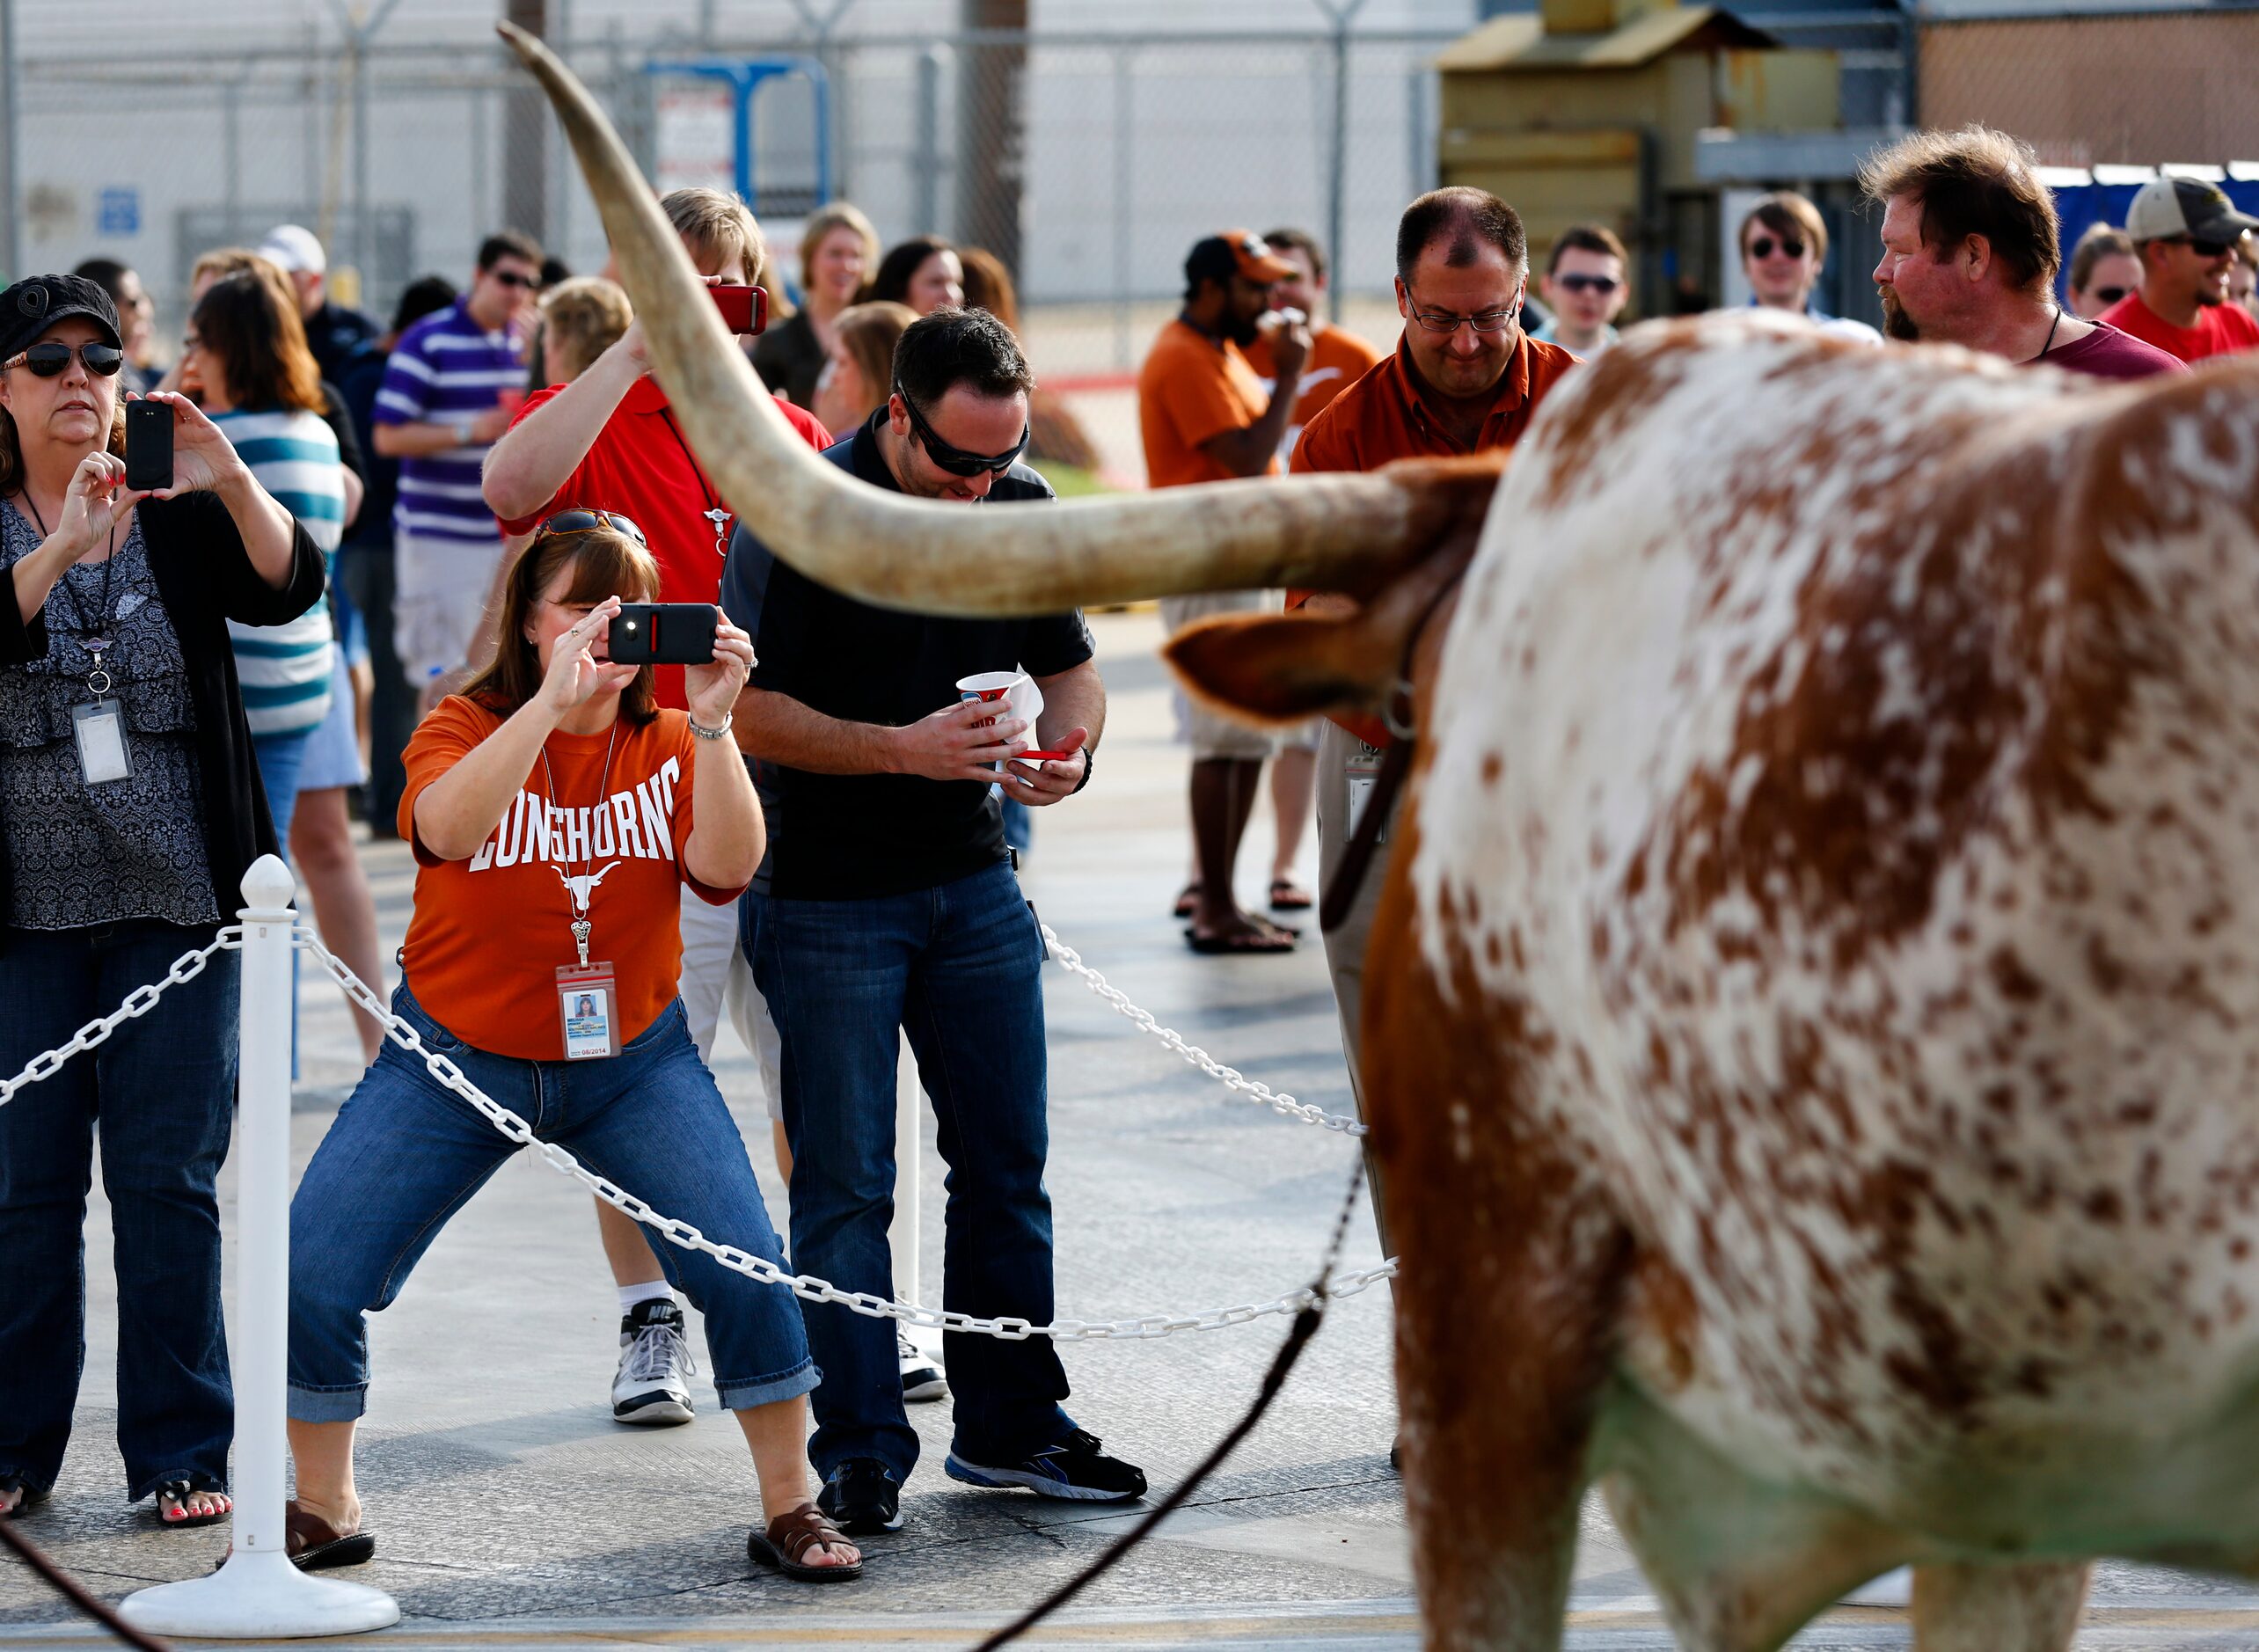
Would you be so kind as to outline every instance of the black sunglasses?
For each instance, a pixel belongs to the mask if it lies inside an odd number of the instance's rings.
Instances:
[[[542,521],[535,528],[532,537],[535,542],[550,536],[606,529],[624,534],[640,546],[647,549],[647,542],[642,530],[634,523],[622,515],[604,511],[576,508],[556,513]]]
[[[1554,278],[1556,285],[1570,292],[1592,292],[1605,296],[1612,293],[1622,284],[1617,278],[1598,274],[1572,272]]]
[[[493,280],[508,287],[521,289],[535,289],[540,285],[538,278],[511,271],[494,271],[490,273]]]
[[[1761,235],[1750,242],[1749,253],[1751,258],[1761,259],[1771,256],[1776,246],[1775,238],[1767,235]],[[1801,259],[1806,253],[1806,245],[1802,240],[1783,236],[1777,244],[1781,251],[1791,259]]]
[[[1030,441],[1030,428],[1024,425],[1022,435],[1011,450],[998,456],[984,456],[957,449],[940,439],[915,404],[897,381],[892,392],[902,400],[914,429],[932,462],[945,472],[965,479],[984,472],[1001,474],[1019,460]]]
[[[2212,259],[2224,256],[2233,249],[2235,243],[2189,236],[2169,238],[2168,244],[2185,245],[2200,258]]]
[[[2122,286],[2112,285],[2099,287],[2092,289],[2095,299],[2105,306],[2121,302],[2127,295],[2130,289]]]
[[[66,370],[75,353],[72,347],[53,341],[38,343],[0,364],[0,371],[25,365],[39,378],[54,378]],[[89,373],[105,377],[118,374],[124,360],[121,350],[106,344],[90,342],[77,347],[76,355]]]

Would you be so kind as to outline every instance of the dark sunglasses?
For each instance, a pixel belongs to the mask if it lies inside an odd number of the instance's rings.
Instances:
[[[2092,289],[2095,298],[2104,306],[2114,304],[2123,300],[2131,289],[2122,286],[2110,285],[2100,287]]]
[[[932,462],[947,473],[967,479],[984,472],[1001,474],[1020,459],[1030,439],[1030,428],[1024,426],[1022,435],[1011,450],[998,456],[978,455],[955,448],[939,438],[916,405],[897,382],[892,391],[903,402],[913,428]]]
[[[2235,244],[2191,236],[2169,238],[2169,244],[2186,245],[2200,258],[2209,259],[2220,258],[2232,251]]]
[[[1749,253],[1751,258],[1761,259],[1771,256],[1777,246],[1790,259],[1801,259],[1807,251],[1806,242],[1794,238],[1783,237],[1777,243],[1772,236],[1761,235],[1750,242]]]
[[[1570,292],[1591,292],[1605,296],[1612,294],[1622,284],[1617,278],[1604,275],[1575,272],[1554,278],[1556,285]]]
[[[538,278],[515,272],[504,271],[490,272],[492,278],[501,284],[514,289],[529,290],[537,289],[539,285]]]
[[[572,509],[556,513],[536,525],[532,537],[535,541],[557,534],[566,534],[606,529],[621,533],[631,539],[639,546],[647,549],[647,542],[642,530],[634,523],[622,515],[601,510]]]
[[[25,365],[39,378],[54,378],[66,370],[74,355],[73,347],[58,342],[41,342],[0,363],[0,371]],[[106,344],[90,342],[77,347],[77,357],[89,373],[105,377],[118,374],[124,360],[121,350]]]

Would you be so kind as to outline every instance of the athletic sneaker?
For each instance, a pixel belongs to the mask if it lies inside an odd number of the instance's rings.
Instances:
[[[612,1391],[614,1419],[625,1424],[669,1426],[691,1422],[695,1412],[686,1378],[697,1370],[685,1336],[684,1314],[671,1297],[642,1301],[621,1320],[621,1356]]]
[[[947,1397],[948,1389],[940,1362],[922,1353],[899,1328],[897,1334],[899,1367],[903,1400],[910,1402],[936,1401]]]
[[[891,1471],[876,1458],[857,1458],[843,1461],[830,1473],[817,1497],[818,1508],[848,1536],[863,1536],[899,1531],[903,1522],[899,1508],[901,1485]]]
[[[945,1472],[954,1480],[975,1486],[993,1488],[1024,1487],[1049,1498],[1097,1502],[1127,1501],[1143,1496],[1147,1488],[1146,1478],[1139,1468],[1102,1453],[1100,1440],[1078,1429],[1056,1444],[1024,1458],[991,1466],[970,1462],[954,1450],[945,1460]]]

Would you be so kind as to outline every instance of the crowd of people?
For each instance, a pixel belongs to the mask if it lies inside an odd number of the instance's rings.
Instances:
[[[916,618],[852,601],[779,561],[736,517],[688,442],[613,272],[575,277],[515,231],[487,237],[461,291],[436,275],[410,284],[385,327],[333,300],[318,239],[285,224],[260,245],[201,257],[178,361],[157,363],[148,293],[113,261],[16,281],[0,304],[0,1073],[61,1042],[222,924],[251,860],[288,848],[331,948],[371,983],[383,969],[348,805],[413,851],[418,884],[392,1010],[483,1090],[602,1175],[756,1257],[888,1297],[898,1047],[908,1038],[950,1168],[943,1301],[981,1317],[1053,1318],[1042,939],[1014,874],[1032,816],[1088,786],[1107,708],[1091,631],[1078,612],[986,621]],[[1400,334],[1386,351],[1327,322],[1327,250],[1294,227],[1203,237],[1137,382],[1148,484],[1159,487],[1510,450],[1551,391],[1612,347],[1631,296],[1632,253],[1606,224],[1565,228],[1536,260],[1514,208],[1478,188],[1448,187],[1407,205],[1393,249]],[[80,1233],[96,1141],[114,1213],[121,1318],[118,1436],[129,1489],[171,1527],[223,1519],[231,1423],[215,1181],[230,1138],[238,973],[224,952],[106,1045],[0,1110],[0,1517],[48,1498],[71,1429],[84,1308]],[[683,1297],[705,1313],[713,1388],[745,1433],[763,1503],[751,1559],[808,1582],[859,1575],[862,1539],[896,1531],[921,1446],[906,1404],[954,1397],[947,1475],[968,1485],[1100,1502],[1141,1496],[1145,1476],[1078,1423],[1056,1346],[950,1334],[938,1362],[878,1319],[812,1305],[666,1243],[599,1200],[597,1224],[621,1311],[612,1414],[629,1425],[684,1423],[697,1410]],[[801,441],[867,486],[947,505],[1043,504],[1055,493],[1031,457],[1087,463],[1088,440],[1029,369],[1009,271],[990,253],[920,236],[882,253],[874,225],[845,202],[813,213],[799,244],[795,306],[749,209],[723,191],[681,189],[661,204],[706,282],[773,294],[779,321],[740,340]],[[1868,164],[1884,333],[2108,379],[2139,377],[2254,347],[2252,219],[2207,183],[2160,178],[2073,249],[2062,303],[2058,216],[2026,150],[1975,128],[1906,137]],[[376,1552],[353,1470],[370,1378],[365,1326],[512,1147],[365,1017],[366,1071],[316,1153],[292,1207],[289,1551],[306,1568],[357,1564]],[[1303,830],[1314,815],[1321,884],[1342,864],[1396,735],[1373,715],[1263,734],[1185,705],[1194,857],[1174,911],[1201,955],[1292,950]],[[1816,307],[1830,238],[1815,203],[1787,191],[1757,201],[1736,232],[1751,302],[1865,349],[1884,335]],[[781,1239],[709,1064],[725,1014],[756,1057],[790,1219]],[[610,625],[625,603],[714,605],[711,658],[657,667],[612,660]],[[1383,878],[1371,874],[1324,943],[1355,1081],[1363,955]],[[1267,764],[1276,831],[1263,910],[1239,903],[1233,873]],[[1165,623],[1260,607],[1354,612],[1340,595],[1287,590],[1169,600]],[[123,429],[136,398],[172,431],[171,479],[128,479]]]

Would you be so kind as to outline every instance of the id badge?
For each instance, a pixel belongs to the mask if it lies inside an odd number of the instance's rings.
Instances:
[[[1345,766],[1348,797],[1348,837],[1354,837],[1359,828],[1363,815],[1374,793],[1385,756],[1380,749],[1360,743],[1357,752],[1349,757]],[[1383,823],[1374,841],[1378,844],[1387,843],[1386,822]]]
[[[75,706],[71,713],[83,781],[91,786],[129,779],[132,771],[124,733],[121,705],[114,699],[101,698]]]
[[[604,961],[582,967],[561,967],[555,970],[564,1057],[568,1062],[612,1057],[618,1054],[616,976],[613,966]]]

